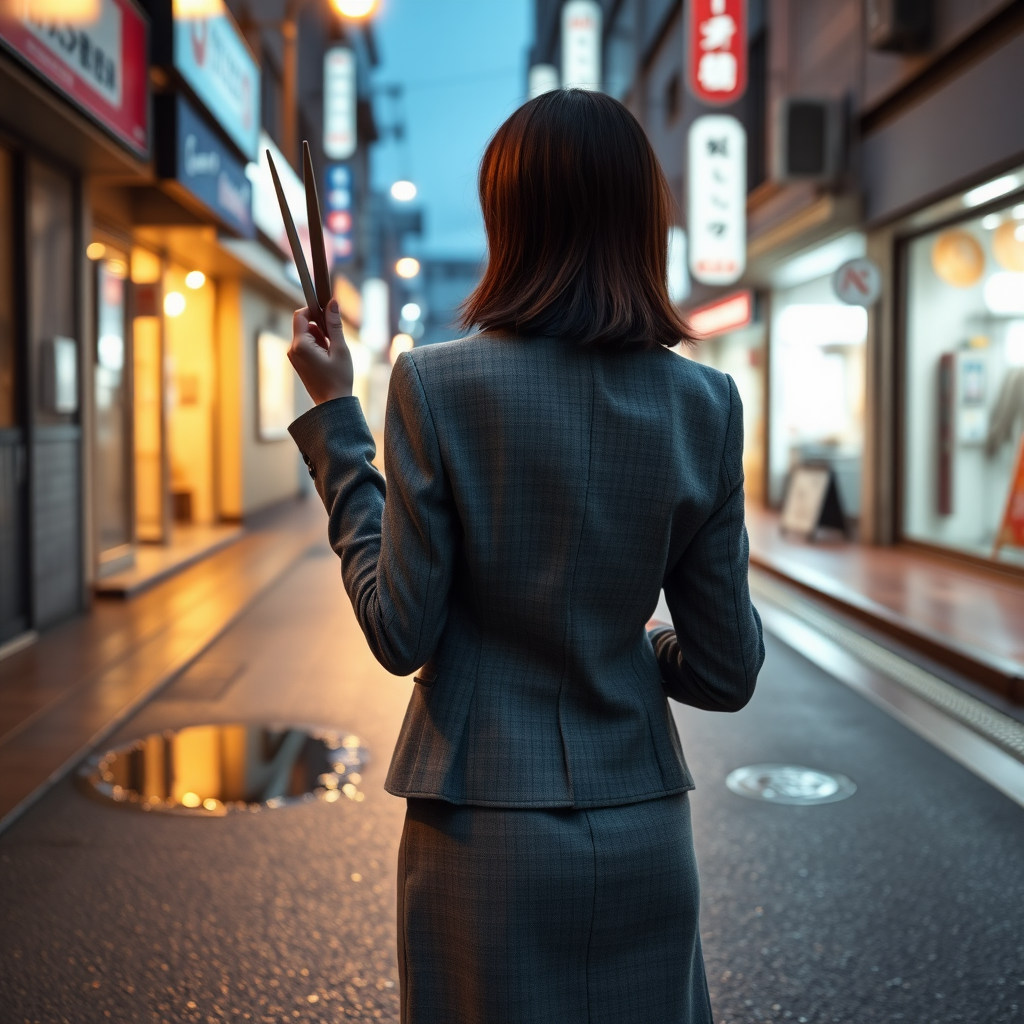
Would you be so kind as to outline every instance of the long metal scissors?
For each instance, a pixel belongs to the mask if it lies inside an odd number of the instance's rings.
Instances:
[[[285,228],[307,306],[313,319],[327,338],[326,309],[332,295],[331,283],[316,185],[308,142],[303,140],[303,180],[306,198],[307,216],[313,266],[313,274],[311,278],[292,215],[288,206],[278,173],[271,153],[267,149],[267,157]]]

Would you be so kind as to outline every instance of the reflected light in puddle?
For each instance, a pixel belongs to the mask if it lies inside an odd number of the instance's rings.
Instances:
[[[234,724],[200,725],[148,735],[90,757],[79,770],[79,777],[94,793],[115,802],[147,811],[221,817],[232,811],[255,811],[319,799],[333,804],[343,795],[354,802],[362,802],[366,795],[359,788],[369,755],[358,736],[323,728],[268,724]]]

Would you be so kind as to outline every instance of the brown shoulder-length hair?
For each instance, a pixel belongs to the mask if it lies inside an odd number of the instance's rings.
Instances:
[[[604,94],[580,90],[556,90],[525,103],[502,124],[487,147],[480,169],[479,191],[488,243],[488,263],[481,282],[461,307],[461,326],[504,333],[554,336],[602,349],[643,349],[692,341],[692,333],[667,294],[667,244],[672,198],[661,167],[641,125],[622,104]]]

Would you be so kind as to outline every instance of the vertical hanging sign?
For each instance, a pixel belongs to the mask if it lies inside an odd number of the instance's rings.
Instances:
[[[323,79],[324,124],[323,147],[325,155],[331,160],[347,160],[355,153],[357,144],[356,117],[357,90],[356,83],[356,61],[354,52],[346,47],[334,47],[325,52]]]
[[[578,88],[596,91],[601,89],[601,65],[602,13],[600,4],[594,0],[569,0],[562,6],[562,84],[564,88]]]
[[[331,254],[333,263],[343,262],[351,259],[353,252],[352,181],[351,168],[345,164],[332,164],[327,167],[325,202],[327,228],[333,238],[333,248]]]
[[[746,238],[746,133],[740,122],[730,115],[705,115],[692,122],[688,138],[688,186],[689,265],[692,276],[706,285],[728,285],[739,279],[745,268]]]
[[[731,104],[742,98],[747,88],[747,0],[688,0],[688,79],[690,91],[699,101],[710,104]]]

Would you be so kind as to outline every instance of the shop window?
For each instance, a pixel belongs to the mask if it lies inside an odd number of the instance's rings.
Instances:
[[[1021,470],[1024,423],[1024,204],[1019,201],[994,212],[923,235],[907,244],[907,312],[904,387],[903,536],[970,554],[1024,565],[1024,526],[1024,481]]]

